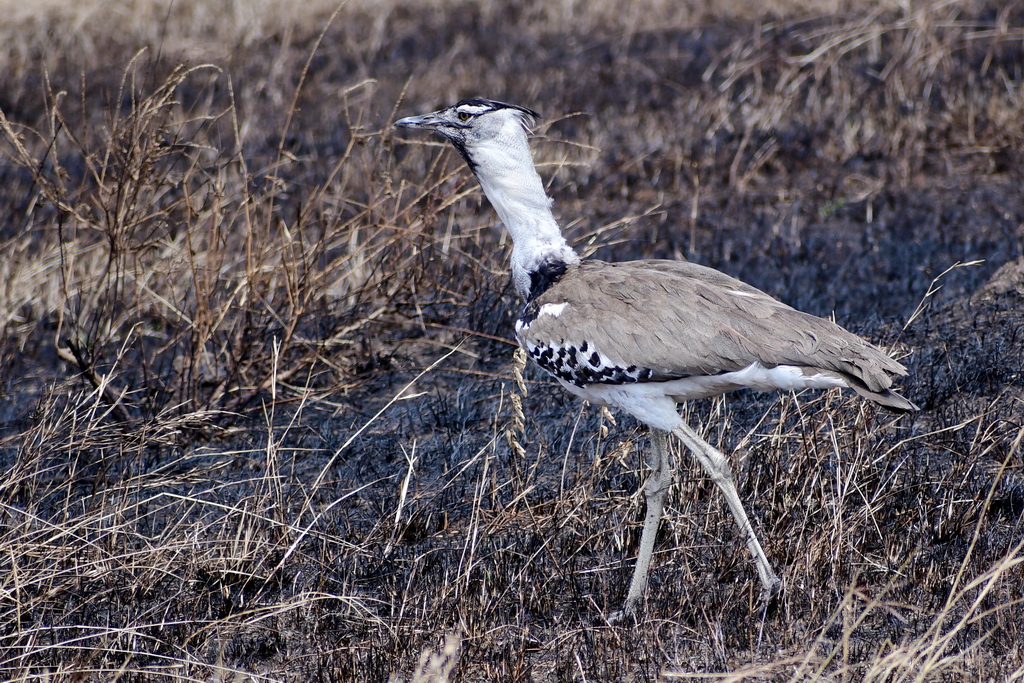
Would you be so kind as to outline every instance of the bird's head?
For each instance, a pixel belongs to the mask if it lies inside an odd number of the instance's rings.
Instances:
[[[456,148],[474,171],[481,160],[479,156],[493,143],[505,145],[524,145],[527,134],[540,117],[537,113],[527,108],[482,98],[465,99],[452,106],[431,113],[403,118],[395,122],[396,127],[429,129],[434,131],[448,139]]]

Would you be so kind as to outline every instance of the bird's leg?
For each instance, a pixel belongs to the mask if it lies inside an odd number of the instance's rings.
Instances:
[[[724,495],[727,503],[744,537],[749,550],[754,558],[762,585],[763,593],[766,600],[771,598],[779,589],[781,581],[771,568],[746,514],[734,484],[732,472],[726,456],[702,439],[685,423],[681,423],[671,432],[679,438],[701,464],[712,480]]]
[[[651,457],[649,461],[652,472],[644,487],[646,506],[646,515],[636,562],[627,596],[622,609],[610,615],[609,621],[615,623],[635,614],[639,602],[646,590],[652,557],[660,520],[663,514],[665,500],[672,481],[673,471],[671,456],[668,445],[668,433],[651,428]]]

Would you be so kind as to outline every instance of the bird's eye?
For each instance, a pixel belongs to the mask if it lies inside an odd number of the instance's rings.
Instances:
[[[464,112],[459,112],[458,115],[459,120],[464,122],[467,121],[471,118],[471,114],[463,111]]]

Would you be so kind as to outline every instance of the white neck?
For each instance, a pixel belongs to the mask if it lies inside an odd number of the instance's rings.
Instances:
[[[468,151],[472,167],[484,192],[512,237],[514,245],[511,261],[513,280],[520,297],[527,299],[531,289],[531,276],[547,263],[563,263],[568,266],[579,264],[579,257],[564,239],[551,211],[551,199],[546,195],[541,179],[536,170],[531,156],[525,133],[517,123],[502,131],[502,135],[478,142]]]

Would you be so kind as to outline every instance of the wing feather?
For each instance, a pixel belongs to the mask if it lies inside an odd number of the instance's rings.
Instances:
[[[589,260],[568,272],[527,307],[527,320],[531,306],[535,317],[520,332],[520,342],[541,345],[549,343],[579,345],[585,341],[616,365],[650,368],[653,380],[736,371],[758,362],[767,367],[793,365],[837,372],[856,378],[872,391],[884,391],[893,383],[889,374],[907,374],[903,366],[869,343],[828,320],[797,311],[757,289],[710,268],[678,261],[635,261],[616,264]],[[567,302],[558,315],[536,315],[541,306]]]

